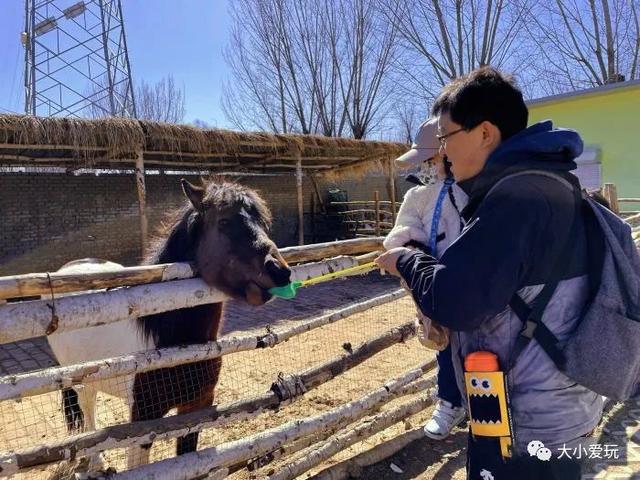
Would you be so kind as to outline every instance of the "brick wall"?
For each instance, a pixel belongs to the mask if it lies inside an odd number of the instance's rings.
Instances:
[[[136,264],[140,259],[138,204],[133,175],[78,175],[31,173],[0,173],[0,275],[16,274],[36,271],[55,270],[68,261],[76,258],[91,257],[105,258],[128,265]],[[258,190],[268,203],[274,215],[273,238],[280,247],[297,244],[297,214],[295,178],[291,176],[242,177],[240,181]],[[166,214],[184,202],[178,175],[148,175],[146,179],[148,212],[150,231],[154,230]],[[379,190],[381,199],[388,199],[385,177],[371,175],[359,180],[332,182],[318,182],[318,188],[323,196],[329,188],[337,187],[347,191],[350,200],[373,199],[373,190]],[[314,191],[313,185],[306,176],[303,185],[305,208],[305,233],[310,231],[309,216],[311,197]],[[406,188],[403,181],[398,181],[398,199]],[[186,177],[190,180],[197,181],[197,177]]]

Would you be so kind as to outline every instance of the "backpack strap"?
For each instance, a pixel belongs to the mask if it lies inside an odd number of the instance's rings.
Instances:
[[[523,328],[517,340],[506,371],[510,371],[521,353],[531,340],[534,338],[559,369],[563,369],[566,361],[557,338],[542,321],[542,317],[548,304],[564,274],[570,266],[573,239],[576,237],[581,211],[582,194],[580,189],[569,181],[551,172],[530,170],[516,173],[505,177],[495,184],[493,188],[488,192],[487,196],[500,184],[504,181],[517,176],[534,174],[553,178],[572,190],[574,199],[574,213],[570,228],[564,231],[561,237],[561,248],[554,262],[554,266],[547,281],[530,307],[516,292],[511,299],[509,305],[523,323]]]

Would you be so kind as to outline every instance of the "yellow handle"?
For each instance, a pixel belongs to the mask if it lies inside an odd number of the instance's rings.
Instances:
[[[338,277],[352,274],[357,273],[364,273],[368,271],[373,270],[379,267],[373,262],[369,262],[364,264],[352,267],[342,270],[336,272],[330,273],[315,277],[302,281],[302,286],[306,286],[315,284],[330,280]]]
[[[507,437],[499,437],[499,441],[501,450],[502,457],[505,458],[511,458],[512,456],[512,444],[511,437],[509,436]]]

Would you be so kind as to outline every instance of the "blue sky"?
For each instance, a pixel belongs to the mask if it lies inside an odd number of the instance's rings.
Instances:
[[[220,103],[223,82],[229,74],[221,54],[230,30],[227,0],[122,0],[129,54],[134,82],[143,79],[152,84],[168,74],[173,75],[176,84],[184,87],[186,103],[186,122],[200,119],[214,126],[227,127]],[[0,112],[23,112],[24,106],[23,80],[24,50],[20,42],[20,33],[24,27],[24,0],[0,0],[2,9],[0,13]]]

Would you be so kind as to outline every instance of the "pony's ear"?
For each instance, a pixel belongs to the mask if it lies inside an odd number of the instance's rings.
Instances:
[[[181,181],[182,188],[185,195],[189,200],[192,205],[196,211],[202,212],[204,210],[203,205],[203,201],[205,192],[204,188],[196,186],[192,184],[183,178]]]

